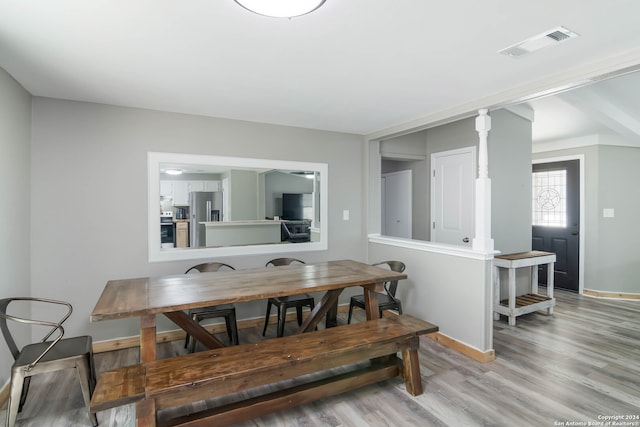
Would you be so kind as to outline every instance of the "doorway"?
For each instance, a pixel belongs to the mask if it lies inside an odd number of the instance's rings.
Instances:
[[[580,292],[580,256],[581,208],[581,159],[572,159],[561,161],[547,161],[543,163],[534,163],[532,169],[532,249],[541,251],[552,252],[556,254],[556,262],[554,266],[554,287],[576,292]],[[540,267],[539,276],[541,283],[546,284],[546,265]]]
[[[382,174],[381,179],[381,200],[382,208],[381,217],[382,235],[397,237],[412,239],[412,174],[410,169],[403,171]]]

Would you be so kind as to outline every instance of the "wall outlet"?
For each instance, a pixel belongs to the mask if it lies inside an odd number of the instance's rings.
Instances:
[[[603,211],[603,217],[606,218],[613,218],[614,216],[614,209],[612,208],[604,208]]]
[[[349,216],[350,214],[349,210],[343,210],[343,219],[344,221],[348,221],[349,220]]]

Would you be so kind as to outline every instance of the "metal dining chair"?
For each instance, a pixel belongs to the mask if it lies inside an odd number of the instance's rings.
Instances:
[[[376,292],[379,309],[380,318],[384,310],[397,310],[399,314],[402,314],[402,305],[400,300],[395,297],[398,281],[396,280],[384,282],[384,287],[385,293]],[[363,294],[351,296],[348,318],[348,324],[350,324],[354,307],[359,307],[365,310],[365,299]],[[379,266],[383,265],[387,266],[390,270],[402,273],[405,269],[405,264],[399,261],[385,261],[371,265],[375,266]]]
[[[98,426],[96,414],[90,411],[90,402],[96,383],[95,367],[93,362],[92,339],[89,335],[69,338],[63,338],[64,332],[62,325],[71,314],[73,309],[70,303],[55,300],[29,297],[17,297],[0,299],[0,328],[12,355],[15,360],[12,369],[5,425],[9,427],[14,427],[18,414],[24,406],[29,388],[31,377],[35,375],[66,369],[74,368],[78,377],[90,420],[93,426]],[[66,307],[63,317],[57,321],[37,320],[8,314],[8,307],[11,303],[17,301],[32,303],[32,310],[38,306],[44,304],[51,306],[62,306]],[[7,321],[15,322],[29,325],[36,329],[40,326],[50,329],[40,342],[28,344],[19,349],[12,335]]]
[[[235,306],[232,304],[224,304],[215,306],[191,309],[186,314],[199,324],[202,320],[216,318],[224,317],[228,336],[233,345],[238,345],[239,343]],[[228,264],[217,262],[210,262],[196,265],[188,269],[184,274],[190,274],[194,272],[214,272],[224,268],[235,270],[235,268]],[[185,346],[191,354],[195,351],[196,341],[187,333],[185,341]]]
[[[265,336],[269,320],[271,308],[274,304],[277,308],[277,315],[278,319],[277,330],[277,337],[282,337],[284,334],[284,329],[286,318],[286,312],[288,308],[296,308],[298,325],[302,325],[302,308],[307,306],[313,309],[315,305],[314,299],[310,294],[306,294],[268,298],[267,307],[264,326],[262,335]],[[271,260],[266,263],[265,267],[274,266],[282,266],[289,265],[293,263],[297,263],[306,264],[302,261],[294,258],[277,258]]]

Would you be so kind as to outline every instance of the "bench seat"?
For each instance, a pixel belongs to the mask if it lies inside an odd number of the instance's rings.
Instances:
[[[436,332],[438,327],[408,315],[401,315],[336,327],[313,332],[266,340],[255,343],[216,349],[124,367],[101,374],[91,402],[91,411],[98,411],[125,404],[137,402],[138,425],[155,425],[157,411],[275,383],[313,373],[372,359],[366,367],[350,372],[250,399],[227,407],[213,409],[192,416],[157,423],[161,425],[208,425],[224,425],[260,416],[267,413],[308,402],[400,375],[405,379],[408,392],[414,395],[422,394],[422,390],[417,353],[420,335]],[[402,353],[402,362],[395,357],[398,352]]]

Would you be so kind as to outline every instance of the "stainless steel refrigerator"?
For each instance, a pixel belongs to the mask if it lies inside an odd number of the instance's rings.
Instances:
[[[190,247],[206,247],[206,233],[205,226],[200,222],[209,222],[222,220],[222,192],[210,192],[199,191],[189,193],[190,236]]]

